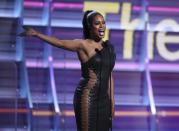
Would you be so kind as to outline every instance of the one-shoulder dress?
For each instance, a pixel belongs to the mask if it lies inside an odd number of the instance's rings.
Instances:
[[[110,98],[108,94],[109,83],[110,75],[115,63],[115,54],[113,46],[108,42],[110,41],[106,41],[102,43],[103,48],[100,50],[96,50],[96,54],[91,57],[87,62],[83,63],[81,63],[82,73],[82,78],[79,83],[75,91],[74,99],[73,104],[74,102],[75,119],[76,117],[77,129],[79,131],[109,131],[111,124],[111,103]]]

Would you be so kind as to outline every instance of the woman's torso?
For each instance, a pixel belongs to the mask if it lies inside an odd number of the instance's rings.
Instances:
[[[90,89],[93,93],[94,97],[100,97],[102,98],[107,97],[108,84],[110,75],[112,70],[114,66],[115,60],[115,55],[113,47],[110,43],[109,45],[109,41],[105,41],[107,42],[102,43],[102,48],[98,49],[99,48],[94,49],[95,51],[94,55],[93,55],[86,61],[85,62],[81,62],[82,76],[82,77],[79,84],[77,88],[78,91],[81,91],[85,89]]]

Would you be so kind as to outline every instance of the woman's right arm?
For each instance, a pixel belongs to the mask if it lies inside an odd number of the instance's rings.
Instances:
[[[28,27],[24,27],[25,31],[21,33],[20,32],[20,36],[31,36],[36,37],[48,43],[57,47],[58,47],[68,50],[73,51],[77,51],[81,49],[83,49],[83,41],[85,41],[80,39],[72,40],[60,40],[54,37],[48,36],[41,33],[32,28]]]

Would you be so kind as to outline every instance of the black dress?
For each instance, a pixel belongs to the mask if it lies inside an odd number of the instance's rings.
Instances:
[[[74,97],[74,107],[77,126],[78,131],[109,131],[111,120],[110,122],[111,106],[111,102],[108,95],[108,84],[112,69],[113,69],[115,61],[115,55],[113,47],[109,42],[110,41],[107,41],[102,44],[103,48],[100,50],[96,50],[96,54],[90,58],[87,62],[83,63],[81,63],[82,73],[82,78],[77,88],[76,89]]]

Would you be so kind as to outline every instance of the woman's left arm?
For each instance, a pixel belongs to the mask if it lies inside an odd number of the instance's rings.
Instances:
[[[108,87],[108,93],[109,97],[112,97],[110,98],[112,103],[111,104],[112,108],[111,106],[112,110],[112,117],[114,117],[115,113],[115,106],[114,93],[114,82],[113,77],[111,72],[111,78],[110,76],[109,80],[108,84],[109,82]],[[111,92],[110,90],[111,88]],[[110,95],[110,93],[111,93],[111,94]]]

